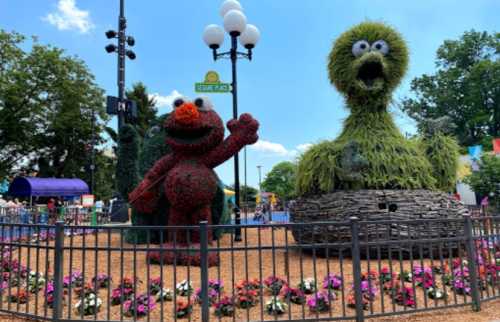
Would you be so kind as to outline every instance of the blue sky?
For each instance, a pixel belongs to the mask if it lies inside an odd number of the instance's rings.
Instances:
[[[263,165],[263,175],[276,163],[283,160],[293,160],[306,145],[324,139],[333,139],[340,131],[343,119],[347,116],[342,99],[327,81],[326,58],[336,37],[354,24],[367,20],[383,21],[396,27],[407,40],[410,50],[410,70],[395,95],[396,99],[409,95],[410,80],[423,73],[433,73],[436,48],[446,39],[456,39],[465,31],[473,28],[477,30],[498,31],[499,24],[500,0],[455,1],[449,0],[426,0],[412,1],[390,0],[343,1],[337,0],[241,0],[248,22],[256,25],[261,30],[261,39],[254,51],[253,62],[241,60],[238,64],[239,112],[251,112],[261,123],[259,144],[248,148],[248,184],[256,186],[258,182],[257,165]],[[224,81],[230,82],[230,63],[224,59],[213,63],[210,52],[201,39],[204,27],[210,23],[223,24],[218,12],[222,0],[126,0],[127,32],[136,38],[136,61],[127,61],[127,86],[138,81],[144,82],[152,93],[158,94],[158,103],[167,104],[177,92],[193,98],[195,82],[202,81],[207,70],[216,70]],[[116,28],[119,0],[0,0],[0,28],[38,36],[41,42],[64,48],[68,54],[80,56],[95,75],[97,83],[110,95],[116,95],[116,55],[105,54],[104,47],[108,42],[104,35],[105,30]],[[230,94],[211,95],[216,109],[225,122],[230,119],[232,108]],[[229,161],[216,169],[226,183],[233,183],[233,162]],[[403,132],[414,132],[414,124],[400,113],[395,113],[397,123]],[[171,107],[162,105],[159,109],[160,113],[168,112]],[[222,49],[229,46],[227,37]],[[243,183],[243,164],[240,177]]]

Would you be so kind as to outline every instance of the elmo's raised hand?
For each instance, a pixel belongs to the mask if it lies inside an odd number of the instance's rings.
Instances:
[[[233,119],[227,122],[227,127],[231,134],[237,136],[240,142],[244,144],[244,145],[251,144],[255,143],[258,139],[257,131],[259,127],[258,121],[253,118],[250,114],[246,113],[240,115],[239,120]]]

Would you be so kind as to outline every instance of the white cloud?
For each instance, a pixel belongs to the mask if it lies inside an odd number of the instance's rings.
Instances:
[[[59,0],[57,7],[57,11],[50,13],[42,19],[48,22],[52,25],[56,26],[57,29],[62,30],[77,30],[81,33],[86,33],[95,27],[91,20],[90,16],[89,11],[79,9],[76,6],[75,0]]]
[[[174,90],[168,95],[164,96],[158,93],[154,93],[149,95],[149,97],[155,99],[157,108],[158,107],[171,107],[172,105],[174,100],[179,97],[184,96],[176,90]]]
[[[261,152],[283,156],[288,156],[289,152],[282,144],[270,142],[271,141],[262,140],[258,140],[255,144],[251,145],[251,148],[260,152]]]
[[[313,144],[309,143],[303,143],[305,144],[301,144],[297,145],[296,150],[300,152],[304,152],[310,148]]]
[[[294,149],[289,150],[285,148],[282,144],[268,141],[264,140],[258,140],[255,144],[251,145],[251,148],[257,151],[262,152],[269,155],[273,155],[285,157],[294,157],[301,153],[305,152],[308,148],[312,146],[312,144],[308,143],[301,144],[297,145]]]

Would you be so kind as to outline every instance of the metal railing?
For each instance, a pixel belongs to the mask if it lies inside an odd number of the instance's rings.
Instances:
[[[22,206],[18,207],[0,207],[0,223],[48,224],[55,224],[56,221],[60,220],[64,221],[67,225],[104,224],[110,222],[110,215],[109,208],[84,207],[68,206],[54,208],[50,210],[45,206]]]
[[[483,302],[500,297],[500,217],[473,218],[466,216],[462,219],[358,221],[357,217],[345,222],[291,223],[264,225],[241,225],[243,242],[234,242],[235,225],[210,225],[204,222],[197,226],[171,226],[151,227],[66,225],[60,221],[53,225],[0,223],[0,252],[1,292],[0,311],[39,320],[72,321],[90,320],[101,321],[176,321],[182,319],[190,321],[306,321],[363,320],[367,318],[411,313],[464,306],[479,310]],[[314,242],[315,233],[326,226],[332,235],[348,229],[352,238],[348,240]],[[427,235],[428,227],[440,224],[446,233],[439,237]],[[307,232],[314,240],[305,242],[300,235]],[[216,240],[218,230],[228,232]],[[446,227],[453,227],[454,231],[446,231]]]

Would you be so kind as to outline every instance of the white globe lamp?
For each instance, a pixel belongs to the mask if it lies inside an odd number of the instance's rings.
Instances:
[[[239,40],[242,46],[243,46],[248,49],[251,49],[255,47],[260,38],[260,33],[257,27],[251,24],[247,24],[247,25],[244,32],[240,34]]]
[[[222,4],[219,12],[221,16],[222,17],[223,17],[231,10],[235,10],[242,11],[243,9],[241,5],[238,1],[234,0],[227,0],[222,3]]]
[[[219,26],[214,24],[207,25],[203,33],[203,39],[207,46],[213,49],[216,49],[220,47],[224,40],[224,33],[223,29]]]
[[[224,28],[229,34],[233,36],[233,35],[238,36],[245,31],[246,27],[246,20],[247,20],[245,16],[241,11],[233,9],[227,12],[223,20]]]

